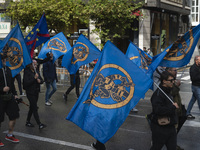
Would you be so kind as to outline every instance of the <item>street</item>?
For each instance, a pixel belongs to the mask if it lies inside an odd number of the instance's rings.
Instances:
[[[36,126],[32,128],[25,126],[28,110],[27,106],[23,104],[19,104],[20,110],[20,117],[17,121],[14,134],[20,141],[20,143],[16,144],[5,140],[5,135],[8,129],[8,121],[7,116],[1,127],[1,132],[0,137],[1,141],[6,145],[0,149],[5,150],[74,150],[91,150],[93,149],[89,146],[96,140],[87,133],[71,122],[65,119],[76,101],[76,95],[74,90],[69,94],[67,103],[63,99],[63,93],[67,90],[68,86],[58,85],[58,89],[52,98],[53,104],[52,106],[45,106],[45,83],[41,87],[41,91],[38,102],[39,110],[38,110],[41,122],[48,126],[40,131],[32,115],[31,123]],[[126,120],[113,137],[105,144],[107,149],[108,150],[149,150],[151,143],[151,131],[147,121],[145,118],[145,115],[151,112],[151,106],[150,99],[152,92],[150,89],[146,94],[144,99],[140,100],[136,107],[139,111],[137,113],[131,112],[130,113]],[[192,109],[192,113],[196,118],[193,120],[187,120],[178,135],[178,145],[187,150],[199,150],[200,144],[199,142],[200,138],[200,116],[199,118],[200,113],[196,102]],[[184,74],[181,79],[181,91],[182,103],[187,107],[188,104],[192,95],[191,90],[191,84],[188,69]],[[23,100],[28,103],[27,97],[23,97]],[[179,71],[178,78],[182,75]]]

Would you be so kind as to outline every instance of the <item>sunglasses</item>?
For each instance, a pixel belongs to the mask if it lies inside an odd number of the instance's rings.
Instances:
[[[174,79],[170,79],[172,80],[168,80],[166,81],[174,82],[176,80]]]

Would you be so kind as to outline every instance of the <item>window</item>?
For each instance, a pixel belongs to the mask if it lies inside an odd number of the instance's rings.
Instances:
[[[191,15],[192,19],[191,17],[192,21],[192,24],[199,24],[199,5],[198,7],[199,0],[191,0],[192,4],[191,9]]]

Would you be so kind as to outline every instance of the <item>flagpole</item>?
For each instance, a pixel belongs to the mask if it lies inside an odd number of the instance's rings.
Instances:
[[[155,84],[157,88],[159,88],[162,93],[170,100],[173,105],[174,103],[171,99],[159,86],[154,82],[154,84]]]
[[[35,73],[37,73],[36,70],[36,69],[33,63],[32,64],[32,65],[34,69]]]
[[[6,87],[7,85],[7,81],[6,80],[4,68],[2,67],[4,77],[5,85]]]
[[[7,86],[7,82],[4,69],[2,66],[3,73],[5,84],[6,88]],[[6,93],[8,93],[7,91]]]

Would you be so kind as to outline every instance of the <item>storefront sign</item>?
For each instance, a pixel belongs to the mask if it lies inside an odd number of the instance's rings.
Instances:
[[[0,34],[5,33],[9,33],[11,29],[10,28],[10,22],[0,22]]]

